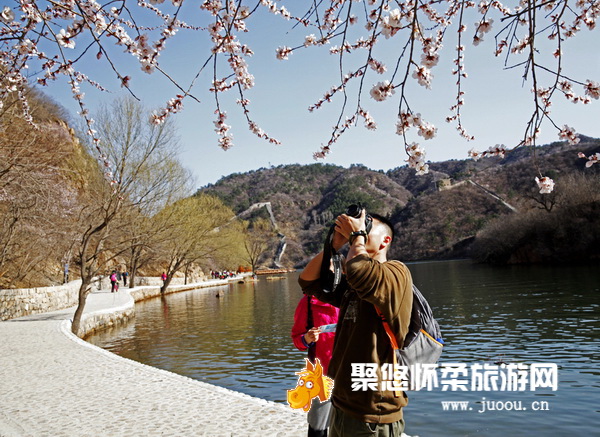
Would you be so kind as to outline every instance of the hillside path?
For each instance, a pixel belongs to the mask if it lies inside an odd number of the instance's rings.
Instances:
[[[98,437],[143,436],[305,436],[307,427],[305,414],[283,405],[256,398],[125,359],[88,343],[70,333],[70,320],[74,313],[74,308],[0,322],[0,436]],[[126,289],[115,293],[96,291],[89,295],[85,310],[86,314],[109,311],[133,304],[133,300]]]

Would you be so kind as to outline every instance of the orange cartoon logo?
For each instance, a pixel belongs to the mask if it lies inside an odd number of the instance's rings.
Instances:
[[[313,398],[318,397],[321,402],[328,400],[330,396],[333,385],[333,380],[323,374],[323,370],[319,358],[315,359],[314,366],[309,360],[305,358],[306,362],[306,368],[296,374],[300,376],[296,388],[292,390],[287,390],[287,400],[291,408],[298,409],[302,408],[306,413],[310,410]]]

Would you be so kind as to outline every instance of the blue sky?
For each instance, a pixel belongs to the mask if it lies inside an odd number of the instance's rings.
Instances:
[[[207,91],[212,78],[210,69],[202,74],[193,92],[202,103],[186,100],[183,111],[175,115],[182,147],[181,160],[193,173],[198,187],[214,182],[228,174],[284,164],[309,164],[315,162],[312,155],[328,140],[339,113],[341,100],[335,100],[310,114],[307,109],[339,80],[339,58],[328,54],[327,47],[314,47],[294,52],[286,62],[274,58],[277,46],[299,46],[310,31],[303,28],[292,29],[292,22],[262,13],[248,21],[250,32],[239,37],[256,52],[248,61],[250,71],[255,77],[255,87],[245,95],[251,102],[251,116],[267,133],[283,142],[278,147],[256,137],[248,131],[234,94],[224,96],[221,103],[228,114],[228,124],[232,125],[235,146],[227,152],[219,148],[214,130],[214,98]],[[499,143],[511,148],[521,140],[533,107],[530,83],[522,84],[522,68],[504,69],[503,59],[494,57],[493,31],[484,43],[476,47],[471,44],[474,19],[466,21],[471,30],[466,32],[466,68],[469,78],[463,81],[466,102],[463,112],[464,127],[477,138],[470,143],[459,136],[454,125],[446,123],[456,92],[451,71],[456,35],[449,35],[439,64],[432,71],[435,77],[430,91],[411,81],[409,95],[411,108],[438,127],[437,138],[424,142],[414,130],[409,132],[409,141],[417,141],[427,148],[427,160],[465,159],[470,148],[482,150]],[[398,107],[397,94],[387,101],[379,103],[369,98],[368,91],[376,83],[390,77],[370,72],[365,81],[362,100],[363,106],[372,113],[379,127],[377,131],[368,131],[360,122],[340,139],[323,162],[345,166],[358,163],[376,170],[386,170],[404,165],[406,159],[401,138],[394,133]],[[203,34],[181,31],[170,43],[160,59],[160,65],[185,87],[207,58],[210,42]],[[582,30],[581,34],[565,44],[563,65],[566,73],[576,79],[600,81],[600,53],[597,49],[598,31]],[[131,75],[131,87],[146,107],[153,108],[162,105],[178,92],[169,82],[155,74],[147,75],[140,70],[137,62],[113,47],[116,59],[121,63],[123,74]],[[599,137],[600,101],[594,101],[589,105],[574,104],[557,95],[551,113],[558,125],[568,124],[584,135]],[[95,51],[82,61],[81,69],[112,92],[105,93],[83,86],[90,110],[124,92],[106,65],[95,60]],[[44,90],[75,115],[77,108],[66,83],[56,83]],[[382,42],[376,57],[388,62],[388,70],[392,69],[395,39]],[[559,140],[557,131],[547,122],[537,143],[542,144]],[[347,73],[356,64],[348,57]],[[350,92],[352,108],[355,97]]]

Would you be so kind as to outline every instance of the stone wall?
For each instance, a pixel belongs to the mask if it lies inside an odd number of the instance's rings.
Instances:
[[[82,280],[75,280],[65,284],[56,286],[21,289],[0,289],[0,321],[63,309],[78,305],[78,293]],[[146,298],[160,295],[160,288],[162,281],[156,277],[140,277],[135,279],[139,286],[150,287],[153,291],[141,292],[150,294]],[[91,285],[92,291],[103,289],[110,290],[110,279],[105,276],[94,280]],[[180,291],[185,282],[183,277],[174,277],[167,292],[174,290]],[[134,295],[135,301],[141,300]],[[122,281],[119,286],[123,287]]]
[[[80,279],[58,286],[21,289],[6,289],[0,290],[0,321],[35,314],[58,310],[68,308],[77,304],[78,300],[78,293],[81,283]]]
[[[90,314],[84,314],[81,323],[80,328],[77,334],[80,338],[84,338],[92,334],[97,331],[100,331],[126,323],[130,319],[134,317],[135,313],[135,307],[133,301],[130,302],[132,303],[121,308],[110,309],[112,310],[108,312],[98,312]],[[68,319],[68,329],[70,332],[71,326],[71,321]]]

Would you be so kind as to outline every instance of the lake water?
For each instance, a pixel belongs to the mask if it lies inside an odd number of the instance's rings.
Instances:
[[[599,436],[600,414],[600,271],[598,266],[558,267],[527,266],[495,267],[473,264],[467,261],[408,264],[415,282],[427,297],[441,326],[446,345],[439,365],[464,364],[467,374],[459,375],[457,380],[469,380],[478,372],[473,366],[477,364],[492,366],[489,370],[505,376],[507,371],[493,366],[510,365],[555,364],[558,378],[557,391],[543,385],[552,378],[538,378],[543,386],[522,391],[466,390],[444,390],[442,370],[438,369],[438,388],[409,393],[409,406],[405,409],[406,433],[420,437],[457,436]],[[295,273],[278,280],[267,280],[263,276],[258,283],[238,284],[174,294],[136,304],[136,318],[127,325],[100,333],[90,338],[90,342],[123,356],[156,367],[269,400],[285,403],[286,390],[296,388],[297,372],[303,367],[305,354],[294,349],[289,336],[295,307],[301,296]],[[222,298],[215,297],[218,289],[224,292]]]

